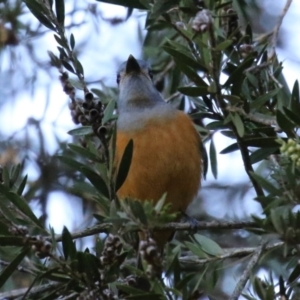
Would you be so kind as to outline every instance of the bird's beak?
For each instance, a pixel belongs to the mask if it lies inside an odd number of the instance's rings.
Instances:
[[[141,69],[139,64],[135,58],[131,55],[130,55],[128,59],[126,64],[126,68],[125,70],[126,74],[133,73],[131,72],[135,72],[137,73],[141,71]]]

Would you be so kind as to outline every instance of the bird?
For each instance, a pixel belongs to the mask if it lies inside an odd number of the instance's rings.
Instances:
[[[125,149],[131,139],[133,143],[133,150],[131,162],[127,176],[124,182],[117,192],[117,196],[121,200],[128,198],[144,201],[149,200],[156,204],[166,193],[165,204],[170,203],[170,212],[184,212],[195,197],[200,187],[202,168],[201,139],[190,117],[185,113],[165,102],[153,83],[153,77],[150,67],[146,61],[136,59],[131,55],[119,68],[117,75],[117,80],[119,91],[117,102],[118,116],[117,125],[115,158],[117,166],[119,164]],[[154,233],[153,237],[159,247],[163,247],[171,236],[171,231]]]

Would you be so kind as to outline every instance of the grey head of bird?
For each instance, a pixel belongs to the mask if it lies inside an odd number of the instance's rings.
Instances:
[[[152,78],[152,73],[150,67],[148,63],[142,60],[137,60],[131,54],[126,62],[122,63],[118,70],[117,77],[117,82],[119,87],[118,108],[120,112],[125,111],[144,108],[150,108],[159,104],[166,104],[157,90],[153,83]]]

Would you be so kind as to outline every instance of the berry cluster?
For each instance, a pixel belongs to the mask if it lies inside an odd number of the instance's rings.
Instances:
[[[140,242],[139,249],[142,259],[147,263],[147,267],[146,271],[147,275],[151,278],[160,277],[162,272],[162,260],[160,252],[156,243],[152,238],[148,238],[147,240],[141,240]]]
[[[123,245],[119,237],[111,234],[109,234],[105,241],[104,248],[100,257],[100,260],[103,266],[111,265],[113,263],[117,260],[118,260],[120,253],[123,247]]]
[[[288,139],[288,141],[286,142],[280,139],[280,140],[277,141],[281,144],[280,151],[281,153],[292,160],[296,165],[298,167],[300,167],[300,144],[296,142],[296,141],[292,139]]]

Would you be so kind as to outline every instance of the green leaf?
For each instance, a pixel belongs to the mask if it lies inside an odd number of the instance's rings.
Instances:
[[[10,188],[11,186],[10,178],[8,169],[6,168],[8,167],[4,167],[2,170],[2,179],[5,187]]]
[[[293,271],[291,273],[288,279],[288,282],[291,283],[293,282],[300,277],[300,265],[298,264],[297,264]]]
[[[239,94],[238,90],[239,90],[245,77],[245,75],[244,71],[251,66],[254,60],[255,59],[251,56],[247,58],[239,65],[239,66],[235,68],[233,72],[232,72],[227,80],[224,85],[225,88],[227,88],[231,85],[233,85],[234,89],[237,90],[237,91],[232,94],[238,95]]]
[[[195,234],[194,237],[199,244],[200,244],[202,249],[208,254],[214,256],[218,256],[223,254],[223,251],[221,247],[214,241],[204,236],[199,234]]]
[[[230,113],[232,121],[237,130],[238,135],[241,137],[243,137],[245,132],[245,130],[243,122],[239,114],[237,113]]]
[[[276,116],[277,122],[280,128],[286,133],[288,137],[294,137],[293,130],[295,126],[280,110],[277,110],[276,112]]]
[[[258,110],[260,108],[268,101],[279,93],[280,89],[276,89],[272,91],[265,94],[264,94],[256,99],[250,103],[250,108],[254,110]]]
[[[195,255],[199,257],[200,258],[207,258],[208,256],[202,249],[198,244],[189,242],[187,242],[189,241],[185,242],[186,247]]]
[[[56,41],[60,46],[65,47],[65,44],[62,40],[58,35],[54,34],[54,37]]]
[[[83,83],[78,80],[71,78],[68,79],[72,86],[77,89],[82,90],[84,90]]]
[[[169,10],[173,8],[176,4],[175,2],[174,4],[174,0],[166,0],[162,1],[158,1],[154,2],[153,6],[152,7],[150,18],[152,19],[156,19],[157,18],[168,11]]]
[[[215,145],[213,139],[213,137],[211,140],[209,153],[210,157],[210,164],[212,173],[215,179],[217,179],[217,157]]]
[[[8,225],[4,223],[0,220],[0,235],[3,235],[7,236],[11,234],[10,233],[8,229]],[[1,243],[0,245],[2,245]]]
[[[143,9],[145,9],[145,6],[138,0],[127,0],[125,3],[124,0],[97,0],[97,1],[111,4],[123,6],[124,8],[124,6],[132,8]]]
[[[279,194],[279,190],[272,184],[266,179],[257,174],[253,172],[250,172],[251,177],[259,184],[261,185],[261,187],[271,194],[273,195],[277,195]]]
[[[27,175],[26,175],[21,182],[17,190],[17,194],[20,196],[21,196],[23,192],[27,182]]]
[[[137,218],[142,224],[146,225],[148,224],[147,217],[144,210],[143,206],[140,201],[134,200],[127,200],[126,204],[127,203],[128,203],[132,212],[132,213],[136,219]]]
[[[213,50],[216,51],[222,51],[229,47],[231,44],[232,46],[233,41],[231,40],[226,40],[222,42],[216,46]]]
[[[83,76],[84,74],[84,70],[82,65],[79,60],[78,60],[76,56],[74,56],[74,65],[77,72],[78,73],[82,74]]]
[[[182,44],[177,43],[171,40],[168,40],[166,44],[162,48],[173,57],[176,62],[180,62],[182,64],[186,65],[186,66],[198,71],[207,72],[208,70],[201,64],[190,55],[190,51],[186,48],[182,46]]]
[[[65,259],[66,260],[67,260],[69,256],[71,260],[75,259],[76,255],[76,251],[75,242],[74,243],[71,235],[68,229],[64,226],[62,233],[62,246]]]
[[[209,94],[207,87],[180,87],[179,86],[178,91],[185,95],[193,97],[203,96]]]
[[[57,20],[62,27],[64,25],[65,13],[65,7],[64,0],[55,0],[55,5]]]
[[[282,221],[282,214],[276,209],[271,209],[270,213],[270,217],[273,225],[278,234],[283,234],[286,230]]]
[[[16,164],[18,165],[14,165],[11,169],[10,180],[10,185],[13,186],[16,182],[20,174],[21,169],[21,165],[20,164]]]
[[[76,136],[84,136],[93,134],[93,130],[91,126],[81,126],[81,127],[73,129],[67,132],[69,135]]]
[[[42,24],[46,27],[51,30],[56,31],[55,27],[52,23],[44,13],[45,8],[44,7],[44,6],[37,1],[27,0],[22,0],[24,1],[26,5],[32,13],[40,22]]]
[[[299,115],[300,109],[300,98],[299,87],[299,83],[297,79],[294,84],[291,96],[291,99],[289,107],[291,110],[292,111],[297,114],[298,113]]]
[[[115,118],[114,113],[113,115],[115,108],[115,100],[113,99],[112,98],[106,107],[104,111],[104,115],[102,121],[102,125],[105,125],[106,123],[107,122],[114,118]]]
[[[86,148],[84,148],[75,144],[68,144],[68,147],[74,152],[82,156],[95,162],[100,162],[100,161],[99,157],[88,149]]]
[[[134,144],[132,139],[131,139],[126,146],[126,147],[122,156],[122,158],[120,162],[116,180],[116,192],[118,191],[125,181],[127,177],[130,167],[131,164],[134,147]]]
[[[73,34],[71,34],[70,37],[70,45],[72,50],[74,50],[75,46],[75,39]]]
[[[14,259],[0,274],[0,288],[1,288],[13,273],[17,268],[29,251],[31,249],[28,247],[24,247],[21,251]]]
[[[91,183],[104,197],[109,198],[109,191],[107,185],[100,175],[97,174],[97,173],[90,169],[84,166],[81,166],[80,170],[87,178]]]
[[[25,199],[21,197],[17,194],[8,190],[6,187],[0,184],[0,194],[2,194],[11,202],[25,215],[34,223],[40,228],[44,228],[43,227],[38,219],[34,214],[28,204],[25,200]]]
[[[237,143],[233,143],[235,144],[232,144],[225,148],[221,151],[220,150],[220,154],[225,154],[233,152],[239,150],[239,147]]]
[[[290,121],[294,122],[297,126],[300,126],[300,117],[298,113],[297,115],[297,111],[293,111],[284,106],[283,105],[283,110],[285,114],[290,120]],[[300,110],[298,111],[299,113],[300,111]]]
[[[83,164],[77,161],[72,158],[65,156],[58,156],[57,155],[58,159],[71,168],[77,171],[79,171],[82,166],[84,166]]]
[[[75,73],[75,72],[72,66],[65,60],[61,60],[62,65],[69,71],[73,73],[74,75]]]
[[[270,147],[272,148],[265,148],[259,149],[252,153],[250,156],[251,163],[254,164],[264,159],[265,159],[270,156],[270,155],[275,153],[278,149],[278,146],[277,148],[273,147],[274,148]]]

